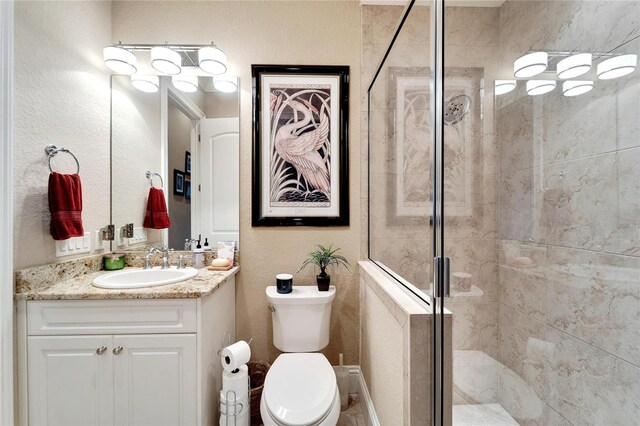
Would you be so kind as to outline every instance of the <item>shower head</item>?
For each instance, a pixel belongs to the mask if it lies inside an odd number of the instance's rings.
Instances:
[[[468,113],[471,109],[471,98],[466,95],[462,94],[452,97],[446,104],[444,110],[444,124],[450,126],[454,125],[463,120]]]

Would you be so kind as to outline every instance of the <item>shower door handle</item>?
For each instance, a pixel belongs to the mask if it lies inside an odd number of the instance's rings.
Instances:
[[[436,296],[441,298],[446,297],[450,297],[450,260],[448,257],[436,256],[434,259],[434,278],[436,289]]]

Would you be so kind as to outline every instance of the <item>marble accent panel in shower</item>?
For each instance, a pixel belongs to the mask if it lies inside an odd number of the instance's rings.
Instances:
[[[638,177],[640,177],[640,148],[636,148],[623,152],[616,152],[589,157],[564,163],[554,163],[544,168],[544,176],[542,180],[545,186],[542,211],[543,239],[546,243],[559,246],[587,249],[621,254],[636,255],[640,254],[639,226],[640,216],[633,214],[640,211],[638,198],[639,190]]]
[[[617,132],[613,125],[617,119],[617,93],[615,89],[619,82],[603,82],[599,81],[586,98],[563,96],[559,90],[539,101],[544,103],[544,126],[543,151],[545,164],[574,159],[615,151],[617,147]],[[603,125],[603,123],[612,123],[612,125]]]
[[[640,146],[640,120],[638,120],[638,111],[640,111],[640,96],[638,93],[638,87],[640,87],[640,75],[636,74],[620,80],[616,83],[618,84],[616,104],[617,115],[616,128],[618,149],[623,149]],[[637,39],[631,48],[640,53],[640,39]]]
[[[550,247],[547,251],[547,262],[546,281],[548,290],[547,311],[543,316],[550,325],[634,364],[640,368],[640,257],[622,256],[558,247]]]
[[[463,7],[446,7],[445,13],[446,31],[446,36],[445,41],[448,46],[476,46],[488,46],[497,47],[499,43],[499,26],[495,24],[498,22],[500,9],[496,8],[483,7],[471,9]]]
[[[445,238],[446,255],[450,258],[451,270],[451,297],[444,303],[455,302],[480,302],[497,301],[498,273],[496,261],[497,253],[495,238],[474,238],[470,239],[460,238],[453,239]],[[471,276],[462,280],[456,278],[456,273],[466,273]]]
[[[519,389],[518,401],[504,405],[516,419],[519,408],[510,409],[508,405],[520,403],[530,404],[529,390],[573,424],[590,424],[633,425],[640,416],[640,400],[634,396],[640,394],[640,368],[583,341],[542,323],[507,306],[500,304],[500,331],[499,338],[501,363],[527,384]],[[500,393],[501,399],[508,396]]]
[[[550,50],[566,51],[570,49],[579,52],[608,52],[613,48],[639,35],[640,31],[639,7],[637,0],[627,1],[546,1],[547,6],[546,33],[546,42],[545,47]]]
[[[454,350],[478,350],[483,352],[496,360],[498,356],[498,349],[496,345],[498,334],[498,315],[495,302],[480,302],[476,303],[466,302],[460,303],[454,302],[450,302],[446,305],[453,315],[453,346]]]
[[[524,379],[507,367],[500,365],[499,370],[499,387],[498,392],[500,405],[521,425],[558,426],[573,426],[568,420],[563,417],[535,393]]]
[[[514,60],[531,50],[544,50],[545,46],[548,8],[548,1],[506,1],[500,8],[500,19],[499,23],[500,33],[500,63],[504,65],[504,73],[501,78],[513,78],[513,70],[512,65]]]

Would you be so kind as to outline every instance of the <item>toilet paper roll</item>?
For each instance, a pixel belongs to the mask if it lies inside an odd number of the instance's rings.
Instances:
[[[224,348],[221,353],[221,359],[222,365],[225,371],[232,371],[247,363],[250,359],[251,353],[249,345],[244,341],[242,340]]]
[[[227,371],[223,371],[222,392],[225,396],[225,400],[227,399],[226,395],[229,390],[235,392],[237,402],[248,399],[249,387],[249,381],[248,368],[245,364],[238,368],[238,372],[234,373]]]

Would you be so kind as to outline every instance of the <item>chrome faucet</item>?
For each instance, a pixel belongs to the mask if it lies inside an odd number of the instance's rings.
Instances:
[[[151,247],[145,257],[145,262],[143,270],[144,269],[151,269],[152,267],[150,262],[150,258],[152,254],[160,250],[154,247]]]
[[[167,243],[160,249],[155,247],[151,247],[148,253],[145,258],[145,262],[144,269],[151,269],[150,259],[151,255],[157,252],[162,254],[162,264],[161,269],[166,269],[170,268],[169,257],[169,253],[174,250],[168,248]]]
[[[164,244],[162,249],[157,251],[159,251],[162,253],[162,265],[161,269],[166,269],[170,268],[169,259],[169,253],[174,250],[173,249],[169,249],[167,244]]]
[[[192,243],[194,243],[198,241],[199,240],[186,238],[185,241],[184,250],[187,251],[191,251],[192,249]]]

